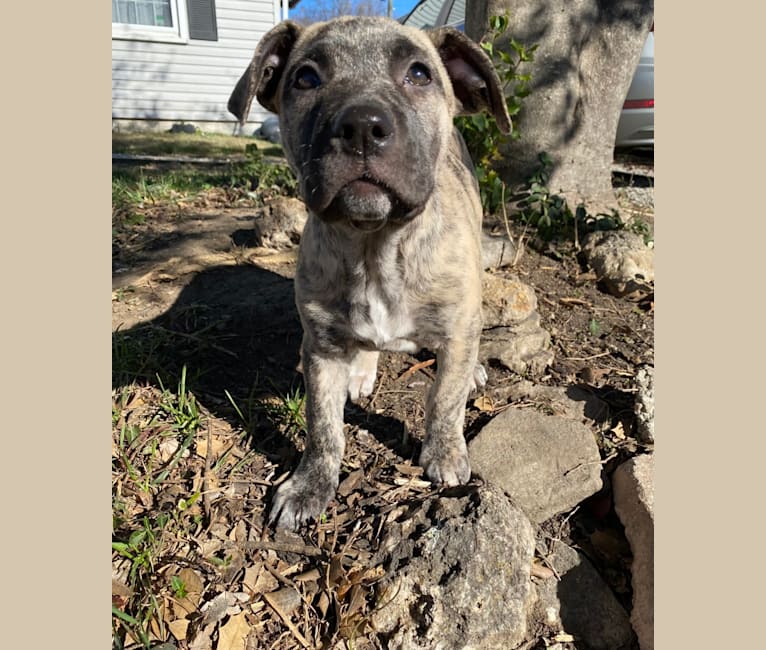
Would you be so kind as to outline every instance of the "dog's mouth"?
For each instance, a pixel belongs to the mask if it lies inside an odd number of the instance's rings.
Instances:
[[[322,219],[333,222],[345,222],[356,230],[369,233],[382,229],[388,223],[405,223],[422,211],[422,206],[408,205],[396,191],[383,181],[367,172],[360,176],[348,182],[339,189],[332,198],[325,209],[317,211]]]

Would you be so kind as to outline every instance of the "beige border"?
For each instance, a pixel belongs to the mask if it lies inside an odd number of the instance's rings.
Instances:
[[[663,2],[657,11],[656,150],[656,376],[658,449],[656,462],[655,631],[657,649],[730,649],[762,646],[764,589],[763,548],[764,478],[764,347],[763,284],[766,243],[763,212],[764,168],[762,79],[764,10],[757,5],[706,5]]]
[[[2,645],[8,648],[110,648],[111,631],[109,617],[110,443],[108,434],[110,250],[109,194],[110,54],[107,3],[16,3],[6,8],[3,48],[3,186],[2,271],[3,467],[2,550],[4,591]]]

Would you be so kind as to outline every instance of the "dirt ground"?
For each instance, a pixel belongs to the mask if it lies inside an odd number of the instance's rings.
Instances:
[[[352,638],[354,648],[383,647],[367,625],[367,615],[376,605],[375,584],[382,571],[375,553],[377,533],[399,503],[415,501],[434,490],[421,476],[416,461],[423,429],[425,395],[434,377],[430,354],[383,354],[375,394],[346,408],[348,444],[339,492],[326,517],[301,535],[274,534],[265,520],[274,485],[294,467],[301,451],[300,412],[286,408],[286,397],[302,395],[301,375],[296,371],[301,330],[293,300],[294,250],[275,252],[257,248],[253,226],[260,209],[248,205],[232,206],[213,190],[194,203],[148,209],[145,222],[118,233],[114,238],[112,302],[114,389],[119,406],[115,432],[126,423],[156,422],[161,388],[176,386],[185,366],[186,388],[196,397],[204,422],[189,452],[161,481],[144,493],[125,484],[115,486],[125,514],[115,525],[115,539],[127,538],[137,517],[154,515],[180,495],[198,491],[204,496],[191,510],[200,516],[187,522],[188,537],[171,540],[154,569],[167,580],[155,587],[161,594],[171,576],[198,577],[201,587],[183,612],[166,597],[151,628],[155,638],[180,648],[214,647],[227,626],[243,624],[247,648],[342,647]],[[633,377],[639,364],[653,364],[653,295],[631,302],[607,295],[567,247],[528,244],[514,267],[495,272],[516,274],[536,290],[543,325],[551,335],[556,360],[538,382],[549,386],[579,385],[599,395],[610,409],[595,427],[607,477],[616,465],[641,449],[633,435]],[[628,612],[630,607],[629,548],[613,511],[608,485],[569,518],[561,517],[540,530],[541,550],[555,536],[575,545],[589,556]],[[514,402],[511,396],[522,378],[500,367],[490,367],[487,389],[467,404],[466,436],[470,439],[499,409],[546,406]],[[623,216],[639,216],[653,226],[652,183],[615,175]],[[202,608],[224,594],[246,594],[229,602],[228,614],[216,618]],[[126,588],[129,568],[119,557],[114,561],[114,580]],[[117,589],[116,603],[127,609],[136,593]],[[525,231],[513,224],[516,239]],[[118,471],[125,459],[117,453]]]

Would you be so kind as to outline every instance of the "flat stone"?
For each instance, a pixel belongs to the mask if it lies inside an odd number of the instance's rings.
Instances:
[[[488,481],[501,487],[527,515],[533,523],[540,523],[559,513],[567,511],[602,488],[600,455],[594,435],[588,427],[569,418],[546,415],[532,408],[509,408],[493,418],[468,445],[472,471]]]
[[[381,544],[382,563],[390,575],[378,585],[378,603],[386,603],[372,614],[372,623],[390,650],[504,650],[515,647],[525,639],[527,628],[527,617],[534,596],[530,574],[535,541],[533,529],[527,518],[497,487],[468,485],[443,490],[440,494],[425,500],[419,507],[404,512],[385,524],[386,535]]]
[[[630,544],[633,555],[631,571],[633,594],[633,607],[631,615],[631,622],[638,637],[641,650],[654,650],[654,629],[653,622],[654,604],[653,600],[654,588],[654,514],[653,510],[654,502],[654,454],[643,454],[633,458],[619,466],[612,476],[615,509],[625,528],[625,534]]]

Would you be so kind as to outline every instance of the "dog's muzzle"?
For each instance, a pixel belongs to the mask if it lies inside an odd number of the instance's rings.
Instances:
[[[372,102],[351,104],[339,110],[330,123],[329,145],[336,154],[334,179],[339,182],[339,187],[326,209],[321,211],[323,218],[329,221],[344,221],[356,229],[365,232],[373,232],[380,229],[390,222],[400,222],[408,220],[409,215],[420,211],[413,206],[406,204],[386,180],[395,166],[391,163],[397,144],[397,135],[394,120],[385,108]]]

